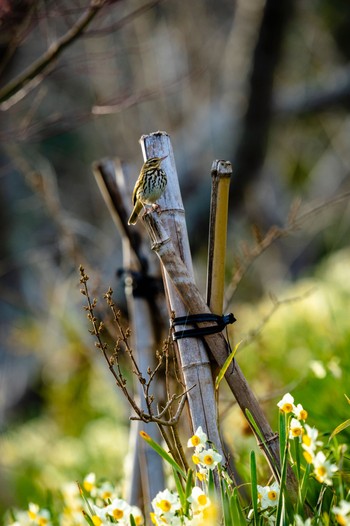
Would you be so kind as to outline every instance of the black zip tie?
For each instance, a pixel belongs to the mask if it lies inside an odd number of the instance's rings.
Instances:
[[[147,299],[152,298],[158,294],[162,291],[162,282],[161,278],[156,277],[146,274],[142,272],[132,271],[128,269],[120,268],[117,272],[117,277],[123,279],[125,285],[132,287],[132,293],[135,298],[142,298]]]
[[[226,325],[234,323],[236,319],[232,313],[222,316],[210,313],[203,313],[205,314],[200,314],[177,317],[170,320],[171,327],[175,327],[179,325],[191,325],[195,323],[206,322],[216,322],[216,325],[204,327],[199,327],[192,329],[181,330],[173,332],[173,340],[176,340],[189,337],[197,337],[221,332],[226,326]]]

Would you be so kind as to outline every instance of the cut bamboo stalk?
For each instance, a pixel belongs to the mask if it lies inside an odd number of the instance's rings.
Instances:
[[[159,265],[155,265],[152,257],[146,257],[146,253],[142,248],[142,237],[139,229],[132,230],[126,225],[130,211],[125,204],[131,201],[126,188],[124,173],[121,163],[117,160],[106,160],[94,164],[93,169],[98,185],[114,221],[121,233],[123,248],[123,263],[125,269],[140,271],[151,268],[159,270]],[[157,442],[161,442],[161,436],[158,428],[154,423],[147,424],[137,421],[132,421],[130,429],[129,446],[132,459],[131,474],[125,478],[128,482],[125,490],[127,502],[144,508],[147,514],[152,500],[158,492],[164,489],[165,483],[162,460],[140,437],[139,432],[144,429]],[[133,341],[132,344],[139,369],[146,379],[148,367],[155,368],[155,350],[157,343],[160,339],[155,337],[155,331],[159,324],[155,324],[153,319],[154,309],[148,298],[136,297],[133,294],[130,286],[125,289],[132,330],[131,335]],[[148,411],[140,384],[137,384],[139,403],[144,411]],[[147,275],[142,273],[143,279],[147,279]],[[164,391],[163,387],[159,385],[159,391]]]
[[[232,173],[232,167],[230,161],[217,160],[213,162],[211,173],[212,177],[211,206],[210,211],[209,241],[208,246],[208,261],[206,301],[211,311],[216,314],[223,315],[223,306],[225,279],[226,246],[227,234],[228,207],[230,180]]]
[[[175,345],[179,362],[183,376],[185,387],[188,391],[187,396],[193,432],[200,426],[205,430],[209,438],[217,447],[219,451],[223,454],[221,442],[218,430],[216,405],[210,364],[204,343],[198,338],[184,339],[178,340]],[[145,159],[156,156],[161,157],[168,156],[162,163],[167,175],[168,181],[166,190],[158,202],[162,210],[161,222],[165,225],[174,244],[177,257],[190,277],[190,281],[194,281],[192,263],[183,206],[175,164],[173,152],[169,136],[164,132],[159,132],[141,137],[140,141]],[[189,312],[188,307],[178,293],[166,271],[163,275],[166,294],[168,300],[169,318],[173,316],[186,316]]]
[[[159,201],[163,210],[161,219],[156,216],[155,212],[147,214],[143,218],[152,242],[152,249],[158,254],[163,266],[163,274],[169,296],[169,306],[178,316],[211,312],[194,283],[192,265],[187,264],[184,254],[184,248],[187,244],[188,240],[184,226],[184,214],[182,203],[177,200],[179,193],[173,155],[169,138],[163,131],[140,138],[145,158],[168,155],[166,170],[170,185]],[[226,370],[225,378],[252,430],[257,439],[258,444],[265,456],[276,479],[280,479],[279,439],[277,434],[273,432],[260,406],[237,363],[233,361]],[[209,349],[220,368],[224,365],[229,352],[227,343],[222,333],[203,336]],[[194,368],[197,364],[201,365],[199,371],[208,372],[209,368],[204,368],[203,360],[197,361],[198,356],[193,360],[190,356],[194,354],[190,345],[184,354],[179,353],[182,366]],[[296,499],[296,482],[292,472],[288,469],[287,478],[287,485],[292,498]],[[250,412],[258,430],[258,434],[248,416]],[[185,340],[179,340],[179,350],[181,345]],[[192,345],[197,340],[191,339]],[[198,325],[203,326],[209,325],[204,323]],[[192,407],[192,415],[196,417]],[[211,385],[208,391],[213,390]],[[190,410],[191,403],[189,398]]]
[[[210,313],[210,310],[197,288],[191,275],[182,260],[172,242],[172,236],[165,230],[166,222],[154,213],[149,213],[143,218],[152,242],[152,248],[158,255],[164,268],[167,281],[171,283],[179,295],[188,314]],[[280,474],[279,442],[277,434],[273,432],[267,420],[236,361],[232,361],[225,374],[225,378],[251,428],[257,439],[258,445],[263,452],[277,480],[279,480]],[[222,368],[228,355],[227,342],[221,333],[204,336],[203,337],[209,349],[220,368]],[[296,494],[296,484],[292,472],[288,470],[287,483],[292,499]],[[248,418],[248,411],[252,416],[263,438],[262,442]],[[199,324],[205,327],[208,323]]]

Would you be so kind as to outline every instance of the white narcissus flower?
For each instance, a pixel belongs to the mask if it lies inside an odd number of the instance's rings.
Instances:
[[[306,432],[302,437],[302,447],[304,450],[303,455],[306,461],[310,464],[312,463],[314,458],[317,447],[323,445],[322,441],[317,440],[318,436],[318,430],[315,428],[311,428],[309,425],[305,424],[304,428]]]
[[[192,488],[192,491],[190,497],[189,496],[187,500],[191,503],[193,512],[195,513],[198,511],[200,511],[209,506],[211,502],[210,499],[200,487],[196,486]]]
[[[350,503],[344,500],[341,500],[338,506],[333,506],[332,511],[335,515],[335,517],[338,523],[342,526],[350,526]]]
[[[142,526],[144,523],[144,518],[142,513],[140,509],[136,506],[131,506],[130,509],[130,514],[132,514],[134,518],[136,525],[137,526]]]
[[[333,485],[332,477],[334,473],[338,470],[337,466],[328,461],[326,457],[322,451],[319,451],[315,456],[312,462],[314,467],[314,472],[317,482],[324,483],[328,485]]]
[[[302,420],[304,421],[306,420],[308,416],[308,412],[304,409],[302,405],[300,403],[295,406],[293,411],[298,420]]]
[[[258,493],[258,501],[262,510],[267,509],[265,508],[276,506],[278,502],[280,489],[278,484],[275,481],[272,485],[268,486],[264,486],[257,485]]]
[[[197,454],[197,458],[199,459],[199,463],[211,470],[215,468],[221,461],[222,460],[222,456],[214,450],[212,449],[208,449],[202,451]]]
[[[107,501],[116,497],[115,489],[111,483],[106,481],[106,482],[102,483],[96,490],[96,496],[104,501]]]
[[[289,413],[293,412],[294,406],[294,400],[293,396],[289,393],[286,393],[283,397],[277,404],[281,411],[285,413]]]
[[[97,488],[96,487],[96,477],[95,473],[90,473],[84,478],[83,483],[83,487],[86,491],[90,493]]]
[[[33,503],[29,503],[28,508],[28,516],[32,522],[39,525],[40,526],[49,526],[51,525],[51,521],[50,512],[46,509],[41,509],[38,505]]]
[[[92,507],[93,513],[91,518],[94,525],[95,526],[100,526],[106,524],[107,524],[107,520],[109,522],[106,515],[106,507],[101,508],[95,505],[90,506]]]
[[[152,505],[155,515],[159,516],[163,515],[166,517],[173,515],[175,515],[176,511],[180,509],[181,506],[178,494],[172,492],[167,489],[163,491],[159,492],[156,496],[152,501]]]
[[[303,428],[299,420],[295,418],[292,418],[289,427],[289,438],[292,439],[298,437],[300,437],[303,433]]]
[[[115,520],[119,522],[129,523],[129,520],[131,509],[130,505],[122,499],[116,498],[107,506],[104,509],[105,514]]]
[[[197,452],[198,452],[205,448],[208,438],[206,434],[207,433],[204,433],[201,426],[199,426],[192,437],[188,440],[187,445],[187,447],[195,447]]]

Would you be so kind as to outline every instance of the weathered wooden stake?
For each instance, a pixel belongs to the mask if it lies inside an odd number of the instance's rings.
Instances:
[[[178,358],[186,389],[190,389],[187,395],[193,431],[200,426],[205,430],[210,440],[215,444],[219,451],[223,453],[218,427],[216,404],[210,364],[204,342],[199,338],[185,338],[175,342]],[[162,210],[161,220],[169,233],[174,245],[178,259],[187,270],[191,283],[194,279],[192,263],[182,200],[176,170],[173,152],[169,137],[166,133],[162,132],[143,136],[140,140],[145,160],[150,157],[159,156],[168,156],[163,162],[163,166],[166,171],[168,179],[167,189],[158,202]],[[163,276],[166,294],[168,300],[169,318],[173,316],[186,316],[189,312],[188,305],[184,302],[184,298],[179,295],[168,273],[164,271]],[[181,326],[176,329],[181,330]]]

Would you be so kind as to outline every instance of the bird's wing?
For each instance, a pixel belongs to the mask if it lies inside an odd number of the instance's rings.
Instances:
[[[135,205],[137,200],[137,193],[140,186],[141,178],[141,174],[140,174],[135,184],[135,185],[132,196],[132,201],[133,205]]]

